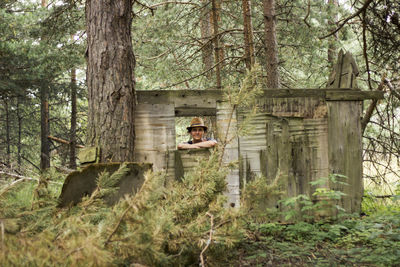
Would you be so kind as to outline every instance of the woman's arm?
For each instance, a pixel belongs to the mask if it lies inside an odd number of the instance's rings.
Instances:
[[[198,142],[200,143],[192,144],[184,143],[178,144],[178,148],[179,150],[186,149],[206,148],[208,148],[213,147],[217,145],[217,141],[215,140],[207,140],[209,141]]]
[[[217,141],[215,140],[207,140],[209,141],[205,141],[198,143],[195,144],[198,146],[200,147],[198,148],[206,148],[215,147],[213,146],[217,145]]]

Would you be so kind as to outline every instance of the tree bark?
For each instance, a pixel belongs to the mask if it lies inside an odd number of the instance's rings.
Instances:
[[[87,49],[87,76],[89,111],[88,118],[88,145],[99,146],[101,150],[100,162],[114,161],[132,161],[134,156],[134,112],[136,103],[134,85],[134,74],[135,60],[132,47],[131,35],[132,9],[132,0],[106,0],[102,1],[92,0],[86,0],[86,9]]]
[[[42,172],[50,167],[50,144],[47,137],[50,133],[49,120],[49,110],[48,93],[48,89],[47,85],[43,85],[41,88],[40,94],[41,106],[41,143],[40,168]]]
[[[203,9],[202,9],[200,21],[202,46],[203,44],[202,51],[203,71],[207,71],[206,76],[208,77],[206,78],[211,78],[212,74],[211,70],[213,65],[213,57],[212,34],[211,12],[208,6],[209,2],[209,0],[202,0]]]
[[[11,143],[10,136],[10,123],[9,104],[9,99],[5,97],[4,102],[5,115],[6,125],[6,163],[9,168],[10,164],[11,152],[10,145],[10,141]]]
[[[77,108],[76,104],[77,100],[76,76],[76,69],[72,68],[74,69],[71,69],[71,95],[70,93],[71,99],[71,111],[70,130],[70,134],[69,155],[69,168],[72,169],[76,169],[76,148],[75,150],[76,144],[76,130],[77,112]]]
[[[254,55],[254,41],[252,24],[251,13],[251,1],[249,0],[242,0],[243,23],[244,29],[245,54],[245,60],[246,68],[249,69],[253,66],[255,62]]]
[[[276,36],[275,0],[263,0],[263,9],[265,32],[265,46],[267,66],[267,88],[280,88],[280,80],[278,68],[278,62],[279,64],[278,55],[278,48]]]
[[[40,166],[41,172],[50,167],[50,144],[47,137],[50,133],[49,126],[49,117],[48,86],[43,84],[40,90],[41,110],[41,143]],[[47,5],[47,0],[42,0],[41,5],[44,9]]]
[[[17,98],[17,107],[16,111],[17,113],[18,127],[18,131],[17,150],[17,157],[18,171],[20,171],[20,169],[22,161],[21,155],[22,149],[22,120],[23,118],[21,112],[21,106],[20,108],[21,102],[21,98],[19,95]]]
[[[216,85],[217,89],[221,89],[222,87],[221,72],[222,67],[220,66],[222,65],[223,53],[222,47],[220,43],[219,28],[220,13],[221,5],[220,0],[212,0],[212,17],[213,27],[214,43],[215,57],[216,71],[215,69],[216,77]]]

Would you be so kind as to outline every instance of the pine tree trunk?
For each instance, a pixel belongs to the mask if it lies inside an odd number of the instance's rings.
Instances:
[[[11,143],[10,134],[10,123],[9,104],[9,99],[7,98],[5,99],[4,100],[5,117],[6,123],[6,163],[9,168],[10,166],[10,160],[11,156],[10,141]]]
[[[221,89],[222,87],[221,73],[223,56],[222,45],[220,44],[219,27],[220,13],[221,5],[220,0],[212,0],[212,17],[213,27],[214,43],[215,57],[216,71],[215,69],[216,77],[216,85],[217,89]]]
[[[22,160],[21,156],[22,144],[22,120],[23,118],[21,114],[21,106],[20,108],[21,102],[21,98],[19,95],[17,98],[17,109],[16,109],[18,124],[18,131],[17,150],[17,157],[18,171],[19,171],[21,166]]]
[[[263,0],[264,14],[265,38],[265,46],[267,66],[267,88],[280,88],[280,81],[278,67],[278,48],[276,36],[275,0]]]
[[[106,0],[102,1],[92,0],[86,0],[87,55],[87,76],[89,111],[88,118],[88,144],[94,146],[100,146],[101,150],[100,162],[111,161],[115,162],[122,161],[132,161],[134,153],[134,112],[136,103],[134,85],[134,74],[135,60],[132,47],[131,34],[132,10],[132,0]]]
[[[207,71],[206,76],[209,78],[211,78],[213,72],[211,71],[213,64],[213,56],[212,35],[211,12],[208,6],[209,0],[202,0],[203,9],[201,15],[200,21],[201,33],[201,39],[203,44],[202,51],[202,55],[203,67],[204,71]]]
[[[245,51],[245,60],[246,68],[249,69],[253,66],[255,62],[254,57],[254,41],[252,25],[251,12],[251,1],[249,0],[242,0],[242,5],[244,33]]]
[[[43,171],[48,168],[50,167],[50,144],[48,138],[50,132],[49,129],[49,110],[48,93],[48,89],[47,85],[43,85],[41,88],[40,94],[41,106],[41,144],[40,167],[41,171]],[[41,4],[42,8],[47,6],[47,0],[42,0]]]
[[[40,168],[42,172],[50,167],[50,144],[48,139],[49,133],[50,135],[49,124],[49,109],[48,94],[48,90],[47,85],[43,85],[40,92],[41,108],[41,143]]]
[[[76,104],[77,100],[76,76],[76,69],[71,69],[71,113],[70,130],[70,134],[69,155],[69,168],[74,169],[76,169],[76,130],[77,112],[77,108]]]

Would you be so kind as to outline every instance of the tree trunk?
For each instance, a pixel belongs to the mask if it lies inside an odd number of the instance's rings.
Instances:
[[[76,169],[76,134],[77,108],[76,104],[77,100],[76,76],[76,69],[71,69],[71,113],[70,130],[70,134],[69,155],[69,168],[74,169]]]
[[[17,157],[18,171],[20,171],[20,169],[22,161],[21,155],[22,145],[22,120],[23,118],[21,114],[21,106],[20,108],[21,102],[21,98],[19,95],[17,98],[17,109],[16,109],[18,124],[18,131],[17,150]]]
[[[245,52],[245,60],[246,68],[249,69],[253,66],[255,62],[254,55],[254,41],[252,24],[251,13],[251,1],[249,0],[242,0],[243,23],[244,32]]]
[[[209,2],[209,0],[202,0],[203,9],[201,15],[200,23],[201,31],[201,38],[203,46],[202,48],[202,52],[203,70],[208,72],[206,74],[207,78],[211,78],[212,74],[211,70],[213,65],[213,56],[212,35],[212,31],[211,14],[210,10],[208,6]]]
[[[43,85],[41,88],[40,94],[41,106],[41,144],[40,167],[41,171],[43,171],[50,167],[50,144],[48,138],[50,134],[49,125],[49,110],[48,93],[48,89],[47,85]]]
[[[337,47],[338,35],[336,32],[335,34],[329,37],[328,42],[329,42],[328,49],[328,60],[329,68],[332,69],[335,63],[337,56]],[[334,10],[338,5],[338,1],[336,0],[329,0],[328,3],[328,19],[329,31],[332,31],[336,29],[337,25],[338,16]]]
[[[41,107],[41,144],[40,167],[41,171],[43,171],[48,168],[50,167],[50,145],[49,141],[47,137],[50,133],[49,128],[49,113],[48,90],[48,86],[46,85],[42,85],[40,93]],[[47,6],[47,0],[42,0],[41,4],[42,8]]]
[[[220,13],[221,5],[220,0],[212,0],[212,18],[213,24],[214,46],[215,53],[216,75],[216,85],[217,89],[221,89],[222,87],[221,74],[223,54],[222,45],[220,44],[219,27]]]
[[[267,66],[267,88],[280,88],[280,81],[278,69],[278,48],[276,36],[275,0],[263,0],[263,10],[265,29],[265,46]]]
[[[6,163],[9,168],[10,166],[10,160],[11,156],[10,141],[11,143],[10,136],[10,123],[9,104],[9,99],[5,97],[4,102],[5,115],[6,123]]]
[[[134,153],[134,115],[136,103],[134,85],[134,74],[135,60],[132,47],[131,34],[132,10],[132,0],[106,0],[102,1],[92,0],[86,0],[87,55],[87,76],[89,111],[88,118],[88,144],[94,146],[100,146],[101,152],[100,162],[111,161],[115,162],[122,161],[132,161]]]

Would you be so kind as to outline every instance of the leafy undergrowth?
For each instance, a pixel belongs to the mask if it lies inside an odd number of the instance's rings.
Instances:
[[[289,225],[274,223],[257,224],[253,223],[247,224],[247,237],[235,254],[239,265],[244,266],[367,266],[399,266],[400,262],[400,212],[396,212],[356,218],[350,218],[334,223],[312,223],[301,222]]]
[[[49,181],[49,177],[42,177],[38,185],[20,183],[14,186],[0,188],[0,266],[200,266],[288,266],[400,266],[400,214],[397,202],[382,212],[362,217],[346,215],[335,221],[306,222],[308,217],[303,217],[303,221],[288,224],[268,222],[269,216],[255,213],[247,204],[253,203],[259,191],[279,194],[275,187],[263,188],[265,184],[261,179],[249,184],[244,195],[252,199],[243,199],[241,209],[227,208],[224,194],[227,169],[218,167],[218,154],[214,153],[208,161],[202,161],[192,173],[186,175],[182,182],[166,184],[164,174],[148,173],[144,185],[136,195],[126,197],[113,207],[107,206],[103,200],[106,195],[115,192],[115,184],[126,170],[124,165],[114,174],[103,173],[99,176],[97,189],[76,206],[62,209],[56,208],[60,186]],[[283,203],[290,205],[299,200],[307,211],[320,208],[302,196]],[[287,213],[278,215],[299,218],[298,214],[293,214],[293,209],[287,209]],[[341,195],[334,192],[325,192],[336,198]]]

